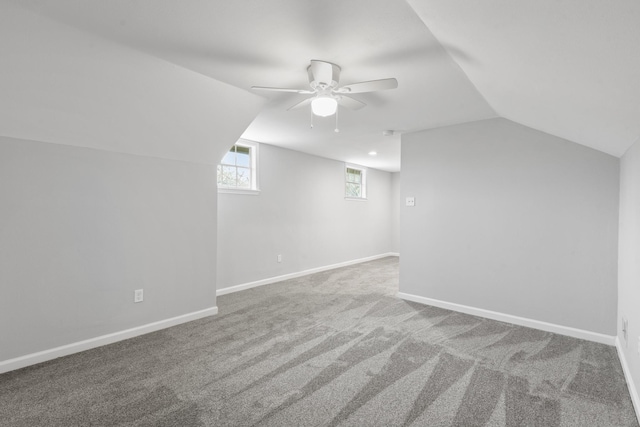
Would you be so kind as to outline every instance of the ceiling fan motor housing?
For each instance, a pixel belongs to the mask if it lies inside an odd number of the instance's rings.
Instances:
[[[338,65],[323,61],[313,60],[311,65],[307,69],[311,88],[320,90],[328,88],[334,88],[338,86],[341,68]]]

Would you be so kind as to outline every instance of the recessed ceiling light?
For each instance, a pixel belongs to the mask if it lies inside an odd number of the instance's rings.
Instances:
[[[370,151],[368,154],[372,156],[376,156],[377,154],[377,152],[375,151]]]

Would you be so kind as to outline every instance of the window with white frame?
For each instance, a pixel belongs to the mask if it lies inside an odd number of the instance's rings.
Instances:
[[[366,199],[366,168],[354,165],[346,164],[345,167],[345,197],[349,199]]]
[[[242,140],[233,145],[223,158],[217,169],[217,183],[219,190],[235,192],[258,192],[258,175],[257,170],[258,144],[250,141]]]

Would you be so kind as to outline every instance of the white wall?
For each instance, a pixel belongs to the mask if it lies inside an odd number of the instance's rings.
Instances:
[[[396,172],[391,174],[391,245],[392,252],[399,253],[400,249],[400,214],[401,200],[400,196],[401,192],[401,185],[400,181],[401,177],[401,172]]]
[[[640,262],[640,140],[629,149],[621,159],[620,192],[619,264],[618,276],[619,280],[618,293],[618,336],[623,357],[634,384],[636,409],[640,411],[640,401],[637,393],[640,382]],[[623,339],[621,319],[624,315],[628,320],[628,343]]]
[[[215,306],[216,214],[215,165],[252,120],[264,101],[253,95],[152,57],[35,15],[3,2],[0,7],[0,152],[0,372],[73,351],[78,341],[93,339]],[[133,289],[145,289],[145,302],[133,305]]]
[[[208,308],[215,306],[216,207],[214,169],[210,166],[68,146],[0,137],[0,282],[3,288],[0,303],[0,330],[2,334],[0,361]],[[133,304],[134,289],[144,288],[145,301],[140,304]]]
[[[409,294],[607,335],[615,336],[617,263],[618,185],[619,162],[617,158],[502,119],[493,119],[402,135],[402,198],[415,195],[416,207],[401,207],[401,252],[400,291]]]
[[[218,217],[218,285],[219,289],[386,253],[391,252],[391,210],[389,205],[391,193],[391,173],[368,168],[367,177],[367,201],[350,201],[344,199],[344,163],[261,143],[259,150],[259,178],[261,191],[259,195],[219,194]],[[277,264],[277,254],[282,254],[282,262]]]

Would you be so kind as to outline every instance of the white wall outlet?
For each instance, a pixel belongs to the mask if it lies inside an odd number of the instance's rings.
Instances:
[[[415,205],[415,197],[406,197],[406,206],[409,207],[414,207]]]
[[[139,289],[134,291],[134,303],[138,303],[143,301],[143,289]]]
[[[279,254],[277,256],[277,262],[280,263],[282,262],[282,256],[283,255]]]

